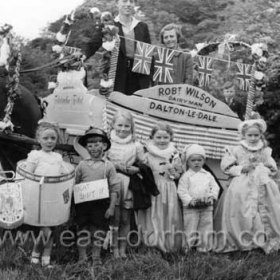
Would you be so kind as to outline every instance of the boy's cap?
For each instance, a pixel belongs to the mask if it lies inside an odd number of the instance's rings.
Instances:
[[[186,160],[188,160],[190,156],[195,155],[200,155],[205,158],[206,157],[206,153],[203,147],[197,144],[192,144],[188,146],[185,149]]]
[[[107,145],[107,148],[103,151],[106,151],[110,149],[111,145],[111,143],[106,133],[106,132],[101,129],[97,128],[91,128],[85,132],[85,135],[81,136],[78,141],[79,144],[85,147],[86,145],[86,140],[91,137],[93,136],[97,136],[102,137],[104,141]]]

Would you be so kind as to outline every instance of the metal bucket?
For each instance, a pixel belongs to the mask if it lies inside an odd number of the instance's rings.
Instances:
[[[17,177],[22,177],[23,181],[21,182],[22,188],[24,215],[24,223],[27,224],[37,226],[56,226],[64,223],[68,221],[70,213],[71,200],[75,174],[74,167],[71,168],[69,174],[64,174],[60,176],[54,176],[50,177],[48,176],[42,177],[26,171],[24,168],[26,163],[22,161],[17,164]]]

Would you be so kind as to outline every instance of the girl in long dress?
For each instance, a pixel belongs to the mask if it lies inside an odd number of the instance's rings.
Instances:
[[[242,122],[239,128],[242,139],[238,146],[231,148],[227,148],[221,163],[222,170],[231,177],[230,185],[223,195],[217,208],[214,219],[217,239],[216,251],[221,252],[228,252],[238,250],[249,250],[260,247],[267,253],[278,250],[280,245],[280,194],[278,185],[273,178],[277,171],[277,167],[275,162],[271,155],[272,151],[267,145],[263,135],[266,130],[266,123],[261,119],[253,119]]]
[[[177,188],[174,180],[179,178],[183,171],[180,158],[177,150],[172,143],[173,132],[170,126],[164,123],[159,123],[153,127],[150,137],[152,141],[147,144],[147,161],[152,170],[160,195],[151,197],[151,207],[146,210],[140,210],[138,213],[138,227],[142,229],[143,240],[146,245],[156,247],[164,252],[170,252],[181,248],[181,243],[183,228],[182,215],[177,194]]]
[[[135,163],[144,163],[145,161],[144,150],[142,144],[134,139],[134,122],[132,114],[128,111],[120,111],[115,112],[112,122],[112,129],[110,135],[112,145],[110,150],[108,152],[108,157],[115,167],[118,173],[118,175],[121,181],[120,205],[117,209],[115,216],[115,227],[114,238],[118,239],[114,243],[113,253],[115,258],[127,258],[126,251],[128,235],[130,231],[130,224],[131,216],[133,213],[133,196],[132,192],[129,188],[130,180],[130,176],[139,173],[140,171],[138,167],[134,166]]]

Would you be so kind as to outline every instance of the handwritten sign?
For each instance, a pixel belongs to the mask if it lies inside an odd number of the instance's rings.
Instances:
[[[103,119],[103,111],[105,107],[105,99],[100,96],[89,94],[86,87],[83,85],[81,73],[78,71],[72,71],[68,72],[63,72],[58,75],[59,86],[55,89],[53,93],[43,99],[48,104],[47,106],[45,115],[43,119],[45,121],[57,124],[61,127],[71,129],[72,131],[77,130],[85,131],[89,126],[102,127]],[[77,134],[83,134],[82,132]]]
[[[102,199],[109,198],[109,191],[107,179],[103,179],[99,180],[83,183],[78,184],[74,186],[74,200],[75,204],[82,203],[82,202],[98,200]]]
[[[7,229],[16,227],[23,223],[23,207],[22,192],[22,188],[20,183],[8,183],[0,185],[0,227],[6,228]]]
[[[240,119],[227,116],[223,115],[201,110],[195,109],[188,107],[160,101],[143,97],[135,96],[127,96],[124,98],[123,94],[117,92],[113,92],[110,96],[110,100],[115,103],[129,109],[159,118],[175,122],[186,123],[194,125],[198,125],[210,127],[226,128],[231,129],[236,129],[240,123]]]
[[[138,91],[134,93],[136,95],[157,100],[194,108],[208,111],[233,117],[237,117],[237,114],[232,111],[227,104],[214,97],[205,91],[199,88],[190,85],[184,84],[174,84],[172,85],[165,85],[157,86]]]

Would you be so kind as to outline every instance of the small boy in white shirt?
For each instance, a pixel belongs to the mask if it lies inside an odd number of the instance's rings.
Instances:
[[[192,144],[185,149],[185,153],[187,170],[180,178],[178,188],[178,195],[183,205],[184,230],[186,237],[186,252],[195,245],[197,250],[201,252],[206,252],[210,250],[212,246],[213,218],[213,202],[217,199],[219,191],[219,187],[211,173],[203,169],[206,155],[204,148],[201,146],[196,144]]]

